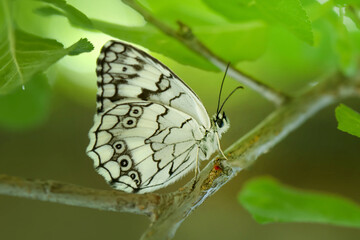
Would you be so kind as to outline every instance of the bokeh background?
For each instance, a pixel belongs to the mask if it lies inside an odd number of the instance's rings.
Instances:
[[[49,84],[27,83],[25,92],[17,89],[11,98],[2,98],[2,102],[12,100],[17,104],[8,102],[8,106],[20,108],[19,119],[24,118],[24,123],[10,122],[0,113],[0,173],[27,178],[50,179],[101,189],[111,189],[92,168],[92,160],[84,153],[88,142],[87,134],[92,125],[95,111],[96,78],[95,73],[96,59],[101,47],[110,37],[100,33],[85,31],[71,27],[66,19],[58,17],[46,18],[36,15],[33,11],[40,3],[23,1],[15,11],[20,26],[34,33],[58,40],[66,46],[85,36],[95,45],[94,51],[74,57],[66,57],[48,70]],[[262,225],[255,222],[250,215],[237,201],[236,196],[246,181],[259,176],[271,176],[286,184],[298,188],[340,195],[360,204],[360,139],[338,130],[333,105],[321,111],[289,136],[268,153],[262,156],[250,167],[242,172],[194,212],[181,226],[174,239],[245,239],[249,240],[268,239],[289,239],[328,240],[343,239],[360,240],[360,230],[319,224],[277,223]],[[96,210],[4,196],[0,196],[0,239],[138,239],[149,224],[147,217],[124,213],[103,212]],[[257,59],[239,62],[237,66],[271,86],[293,95],[315,84],[323,75],[337,69],[339,59],[330,39],[320,35],[315,47],[304,44],[282,27],[275,27],[266,33],[268,40],[265,52]],[[231,121],[231,129],[223,136],[222,143],[224,149],[254,127],[274,110],[274,106],[258,94],[245,86],[244,90],[238,91],[227,103],[225,110]],[[215,112],[220,83],[223,74],[181,65],[163,55],[154,54],[183,79],[201,98],[210,115]],[[124,24],[141,24],[142,19],[118,1],[108,0],[99,4],[95,1],[74,0],[68,2],[92,17]],[[22,109],[26,101],[26,93],[40,86],[51,89],[50,94],[42,98],[45,107],[29,121],[25,115],[32,113],[33,109]],[[228,77],[225,83],[224,96],[240,83]],[[359,111],[360,99],[346,99],[344,103]],[[330,35],[335,33],[317,21],[317,32],[324,31]],[[185,183],[191,176],[164,190],[171,191]]]

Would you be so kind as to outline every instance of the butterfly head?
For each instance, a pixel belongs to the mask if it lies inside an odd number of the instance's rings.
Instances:
[[[212,119],[215,130],[219,135],[220,136],[229,129],[230,125],[230,124],[229,120],[225,114],[225,112],[221,113],[219,113],[215,115]]]
[[[216,114],[213,116],[212,121],[213,128],[218,134],[220,138],[221,136],[221,135],[229,129],[230,125],[230,123],[224,111],[221,113],[222,110],[225,104],[232,94],[237,90],[244,87],[240,86],[236,87],[226,98],[220,106],[221,96],[222,90],[227,71],[229,67],[230,63],[229,63],[226,68],[225,72],[220,88],[218,100],[217,109]]]

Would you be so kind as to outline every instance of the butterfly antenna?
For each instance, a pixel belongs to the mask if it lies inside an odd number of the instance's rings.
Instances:
[[[226,67],[226,68],[222,81],[219,94],[217,108],[216,115],[217,117],[220,111],[219,110],[221,95],[224,82],[228,69],[230,65],[230,62],[229,62]]]
[[[239,89],[243,89],[243,87],[241,86],[239,86],[235,88],[227,97],[222,104],[220,108],[218,113],[220,113],[224,105],[234,92]]]

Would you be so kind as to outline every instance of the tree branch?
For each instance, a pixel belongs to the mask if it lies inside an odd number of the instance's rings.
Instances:
[[[209,49],[193,35],[191,29],[183,23],[179,22],[180,30],[176,31],[166,25],[161,21],[156,18],[149,12],[143,7],[134,0],[122,0],[124,3],[132,8],[142,15],[146,21],[152,24],[165,34],[177,40],[191,50],[217,66],[220,70],[225,71],[227,65],[229,61],[226,61],[220,57],[215,54]],[[285,94],[280,92],[260,82],[254,78],[249,75],[242,72],[230,65],[227,74],[236,80],[242,83],[256,91],[269,100],[277,105],[280,105],[288,100],[290,98]]]
[[[67,205],[78,206],[110,211],[121,212],[128,212],[137,214],[146,215],[153,219],[157,219],[157,210],[160,205],[161,207],[162,202],[167,201],[167,194],[162,195],[153,193],[141,195],[137,194],[129,194],[114,190],[99,190],[56,181],[49,180],[45,181],[41,180],[34,180],[24,179],[16,177],[4,175],[0,175],[0,194],[37,200],[59,203]]]

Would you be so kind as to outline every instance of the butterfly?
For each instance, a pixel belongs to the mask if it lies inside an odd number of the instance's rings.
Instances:
[[[220,113],[222,108],[210,119],[204,106],[197,95],[174,73],[158,60],[141,50],[126,43],[112,40],[104,45],[97,60],[97,112],[94,118],[94,124],[89,133],[90,142],[87,148],[87,155],[93,159],[95,169],[110,185],[116,189],[131,193],[146,193],[162,188],[178,180],[191,170],[197,169],[198,160],[207,160],[216,150],[222,153],[219,142],[220,137],[230,126],[229,121],[224,112]]]

